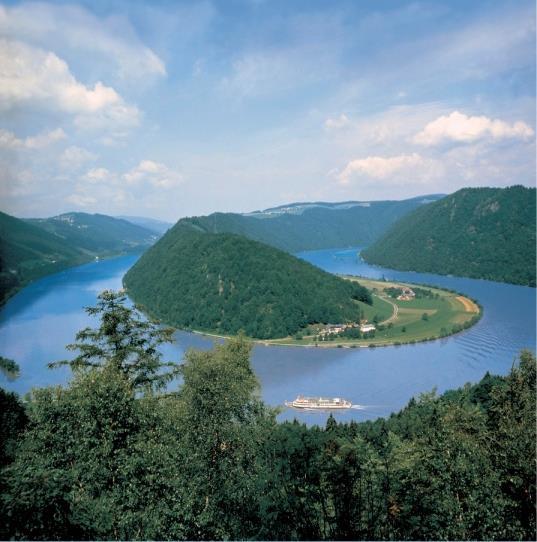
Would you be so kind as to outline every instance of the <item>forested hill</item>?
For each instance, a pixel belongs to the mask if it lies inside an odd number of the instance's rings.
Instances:
[[[54,272],[90,261],[97,257],[105,257],[128,252],[145,249],[156,240],[157,234],[128,222],[103,215],[91,215],[83,213],[70,213],[51,218],[22,220],[0,212],[0,303],[4,301],[18,289],[33,280]]]
[[[431,195],[399,201],[385,201],[330,203],[304,203],[275,208],[248,214],[216,213],[206,216],[182,219],[181,222],[191,224],[202,231],[213,233],[236,233],[292,253],[304,250],[313,250],[327,248],[369,245],[377,239],[399,218],[426,203],[438,199],[440,195]]]
[[[362,253],[363,258],[368,262],[395,269],[473,277],[525,285],[535,286],[536,244],[536,192],[534,188],[514,186],[509,188],[472,188],[464,189],[433,203],[423,206],[396,222],[384,236]]]
[[[62,239],[65,243],[95,254],[104,255],[111,253],[126,252],[146,248],[155,242],[158,236],[156,232],[149,229],[122,219],[100,214],[92,214],[76,212],[72,212],[50,218],[40,219],[29,219],[28,222],[49,232]]]
[[[359,320],[362,302],[371,303],[369,292],[360,285],[338,278],[282,251],[235,234],[213,234],[196,231],[180,222],[145,253],[123,279],[129,295],[152,315],[171,325],[224,334],[235,334],[242,330],[250,337],[265,339],[283,337],[296,333],[309,323],[334,323]]]
[[[31,280],[47,274],[55,272],[72,265],[85,261],[81,251],[63,242],[63,240],[52,234],[22,220],[0,212],[0,302],[2,302],[18,288]]]

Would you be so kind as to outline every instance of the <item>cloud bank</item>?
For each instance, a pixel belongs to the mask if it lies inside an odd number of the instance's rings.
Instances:
[[[470,143],[486,138],[491,138],[497,140],[512,138],[526,140],[531,138],[534,134],[533,129],[521,120],[511,124],[498,119],[491,119],[485,116],[468,116],[455,110],[449,115],[440,117],[426,125],[424,129],[415,136],[413,141],[418,144],[426,146],[432,146],[441,144],[445,142]]]
[[[116,126],[126,126],[131,127],[138,124],[139,114],[137,107],[127,104],[115,90],[99,81],[92,86],[87,86],[78,81],[71,72],[66,62],[53,53],[16,41],[1,39],[0,44],[0,110],[33,107],[75,115],[75,124],[83,128],[103,127],[106,123]]]

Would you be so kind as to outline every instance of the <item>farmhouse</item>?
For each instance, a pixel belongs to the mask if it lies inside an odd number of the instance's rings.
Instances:
[[[399,300],[404,301],[408,301],[414,299],[415,295],[415,292],[411,289],[407,287],[403,287],[402,289],[402,293],[396,298]]]
[[[338,334],[348,329],[358,327],[358,325],[354,323],[348,324],[337,324],[329,325],[322,329],[319,334],[323,336],[334,334]]]
[[[375,331],[376,329],[375,325],[371,324],[362,324],[360,327],[360,331],[363,333],[372,332],[370,331]]]
[[[323,335],[333,334],[337,334],[345,330],[347,326],[344,324],[340,324],[336,325],[330,325],[325,328],[325,329],[321,330],[320,334]]]

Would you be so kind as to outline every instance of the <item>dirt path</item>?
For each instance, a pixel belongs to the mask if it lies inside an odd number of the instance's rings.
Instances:
[[[397,319],[399,308],[397,304],[396,304],[387,297],[376,296],[385,301],[393,306],[393,312],[391,316],[387,319],[378,324],[385,325]]]
[[[456,300],[463,304],[464,308],[466,312],[477,313],[479,312],[479,309],[477,305],[472,301],[462,296],[458,296],[457,295]]]

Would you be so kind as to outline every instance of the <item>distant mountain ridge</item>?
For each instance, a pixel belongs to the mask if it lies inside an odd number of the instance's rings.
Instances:
[[[240,213],[244,216],[251,216],[260,218],[277,216],[283,214],[300,214],[308,210],[316,208],[323,208],[333,210],[337,210],[348,209],[354,207],[371,207],[372,204],[383,203],[382,201],[366,200],[362,201],[351,200],[340,202],[325,202],[321,201],[313,202],[296,202],[247,213]],[[445,196],[445,194],[434,194],[427,196],[422,196],[410,199],[423,200],[419,203],[425,204],[436,200]]]
[[[399,218],[427,202],[442,197],[438,195],[418,197],[400,201],[375,201],[328,203],[296,203],[246,214],[230,213],[215,213],[205,216],[183,218],[178,222],[187,225],[198,231],[210,233],[234,233],[262,242],[291,253],[308,250],[369,245],[377,239]]]
[[[0,302],[4,301],[21,287],[36,279],[72,266],[79,265],[99,257],[105,257],[143,250],[153,244],[158,237],[156,233],[123,220],[113,218],[105,215],[81,213],[68,213],[45,219],[20,219],[0,212]]]
[[[285,337],[295,333],[312,323],[359,321],[362,303],[372,304],[369,291],[355,282],[343,280],[285,252],[239,235],[224,233],[215,234],[198,231],[180,221],[140,258],[124,277],[124,283],[131,298],[153,316],[168,324],[178,327],[229,335],[237,334],[241,329],[250,337],[262,339]]]
[[[105,256],[116,252],[128,252],[141,247],[147,247],[154,243],[158,237],[156,233],[148,229],[124,220],[101,214],[91,214],[79,212],[71,212],[44,219],[27,219],[26,221],[55,235],[70,245],[89,252],[93,255]]]
[[[114,218],[125,220],[133,224],[143,227],[156,233],[160,235],[164,234],[167,230],[173,226],[173,224],[168,222],[151,218],[146,217],[132,216],[118,216]]]
[[[536,285],[535,273],[536,259],[536,189],[519,186],[506,188],[466,188],[435,202],[419,208],[397,221],[381,239],[362,252],[363,258],[370,263],[397,269],[472,277],[532,286]]]

